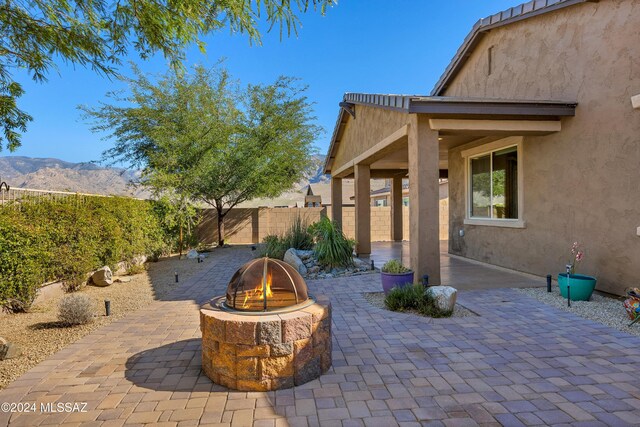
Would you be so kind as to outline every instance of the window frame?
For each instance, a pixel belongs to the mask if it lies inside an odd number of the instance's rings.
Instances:
[[[461,152],[464,164],[465,208],[465,217],[463,223],[466,225],[474,225],[500,227],[515,228],[525,228],[526,224],[524,220],[524,184],[523,166],[524,162],[523,149],[523,137],[509,137],[467,149]],[[510,218],[489,218],[475,217],[471,216],[472,199],[471,184],[471,160],[486,155],[490,155],[494,152],[516,146],[518,160],[517,167],[518,176],[517,181],[518,198],[517,202],[518,206],[518,218],[514,219]]]

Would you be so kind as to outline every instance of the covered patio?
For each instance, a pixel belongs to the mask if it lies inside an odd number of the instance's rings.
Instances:
[[[409,178],[409,263],[418,278],[428,274],[433,285],[442,283],[439,231],[439,178],[462,180],[469,179],[463,171],[456,171],[455,177],[449,175],[449,154],[451,149],[469,144],[470,150],[479,145],[490,146],[492,142],[509,137],[521,137],[531,135],[546,135],[561,131],[561,117],[574,116],[576,104],[566,102],[388,95],[346,93],[340,105],[340,111],[323,171],[332,176],[332,200],[342,200],[342,178],[355,178],[355,217],[356,253],[367,258],[372,253],[371,236],[370,180],[374,178],[392,179],[391,204],[392,241],[402,241],[402,178]],[[521,227],[524,223],[521,217],[502,221],[502,226]],[[342,205],[332,204],[332,217],[340,223],[342,219]],[[514,175],[514,179],[522,180],[521,161]],[[521,191],[517,196],[520,202],[523,197]],[[482,226],[482,220],[474,222]]]
[[[545,279],[540,277],[456,256],[448,253],[448,241],[440,240],[440,256],[441,282],[462,291],[472,290],[508,288],[525,288],[546,286]],[[372,251],[370,257],[374,262],[375,266],[380,267],[387,261],[391,259],[399,259],[406,265],[410,263],[409,254],[410,243],[406,241],[399,242],[372,242]]]

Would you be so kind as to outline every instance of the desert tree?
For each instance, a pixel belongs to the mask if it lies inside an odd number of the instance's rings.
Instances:
[[[245,201],[261,197],[276,197],[301,179],[315,152],[313,143],[322,130],[316,125],[311,104],[305,95],[305,89],[296,78],[280,77],[274,83],[242,86],[231,78],[227,70],[220,66],[210,69],[198,66],[190,73],[169,72],[154,79],[136,70],[136,77],[128,81],[130,90],[124,93],[109,93],[109,101],[95,108],[83,107],[94,131],[107,133],[106,138],[114,141],[114,146],[104,153],[106,159],[142,168],[142,183],[157,192],[173,192],[211,206],[217,211],[218,245],[224,244],[224,219],[230,210]]]

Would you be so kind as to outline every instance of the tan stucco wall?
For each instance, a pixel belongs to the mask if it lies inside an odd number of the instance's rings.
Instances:
[[[326,215],[326,208],[316,207],[314,208],[233,208],[225,217],[225,242],[233,244],[240,244],[257,243],[261,241],[268,235],[282,235],[291,225],[295,219],[299,216],[305,221],[310,224],[318,221],[321,217]],[[217,212],[213,209],[204,209],[202,213],[201,220],[196,229],[196,233],[200,242],[206,244],[212,244],[218,242],[217,221]]]
[[[323,216],[331,217],[330,209],[324,208],[242,208],[240,209],[233,209],[225,216],[225,240],[232,244],[247,244],[260,242],[268,235],[283,235],[299,215],[309,224],[316,222]],[[371,241],[391,241],[391,207],[371,207]],[[196,230],[199,241],[205,244],[212,244],[218,241],[216,213],[214,209],[207,209],[202,212],[202,219]],[[351,238],[355,238],[355,207],[343,207],[343,229],[346,235]],[[440,239],[448,239],[448,199],[440,199]],[[403,240],[409,240],[409,208],[403,206]]]
[[[526,229],[513,229],[463,225],[465,202],[463,162],[458,148],[449,152],[450,212],[450,252],[471,258],[540,275],[558,274],[570,258],[569,250],[573,241],[583,242],[587,256],[579,268],[579,272],[597,275],[598,289],[619,294],[628,286],[637,286],[640,279],[640,239],[635,232],[640,223],[640,111],[632,109],[630,98],[640,92],[640,2],[632,0],[605,0],[576,6],[493,30],[485,38],[445,94],[459,96],[564,100],[579,102],[574,118],[563,119],[561,133],[543,137],[526,137],[524,141],[524,195],[523,218],[526,222]],[[487,77],[487,49],[494,45],[493,73]],[[457,235],[461,228],[466,229],[464,238]]]
[[[363,105],[356,105],[355,109],[356,115],[355,119],[350,117],[346,125],[341,141],[337,147],[333,164],[332,170],[336,170],[382,140],[407,123],[408,115],[404,113],[379,108],[375,108]]]

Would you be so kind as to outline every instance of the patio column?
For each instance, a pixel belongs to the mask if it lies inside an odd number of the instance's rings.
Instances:
[[[342,191],[342,178],[331,177],[331,212],[332,220],[338,223],[342,229],[342,204],[343,200]]]
[[[402,176],[397,176],[392,178],[391,193],[391,240],[396,241],[403,241],[403,208],[402,180],[403,180]]]
[[[431,130],[427,120],[416,114],[411,114],[408,138],[409,188],[410,253],[411,267],[416,273],[415,280],[420,281],[424,274],[429,274],[430,284],[438,285],[441,281],[440,273],[439,216],[439,151],[438,132]]]
[[[356,247],[356,254],[359,256],[369,256],[371,252],[370,223],[371,208],[370,195],[370,165],[355,164],[354,168],[355,182],[355,237],[357,242]]]

